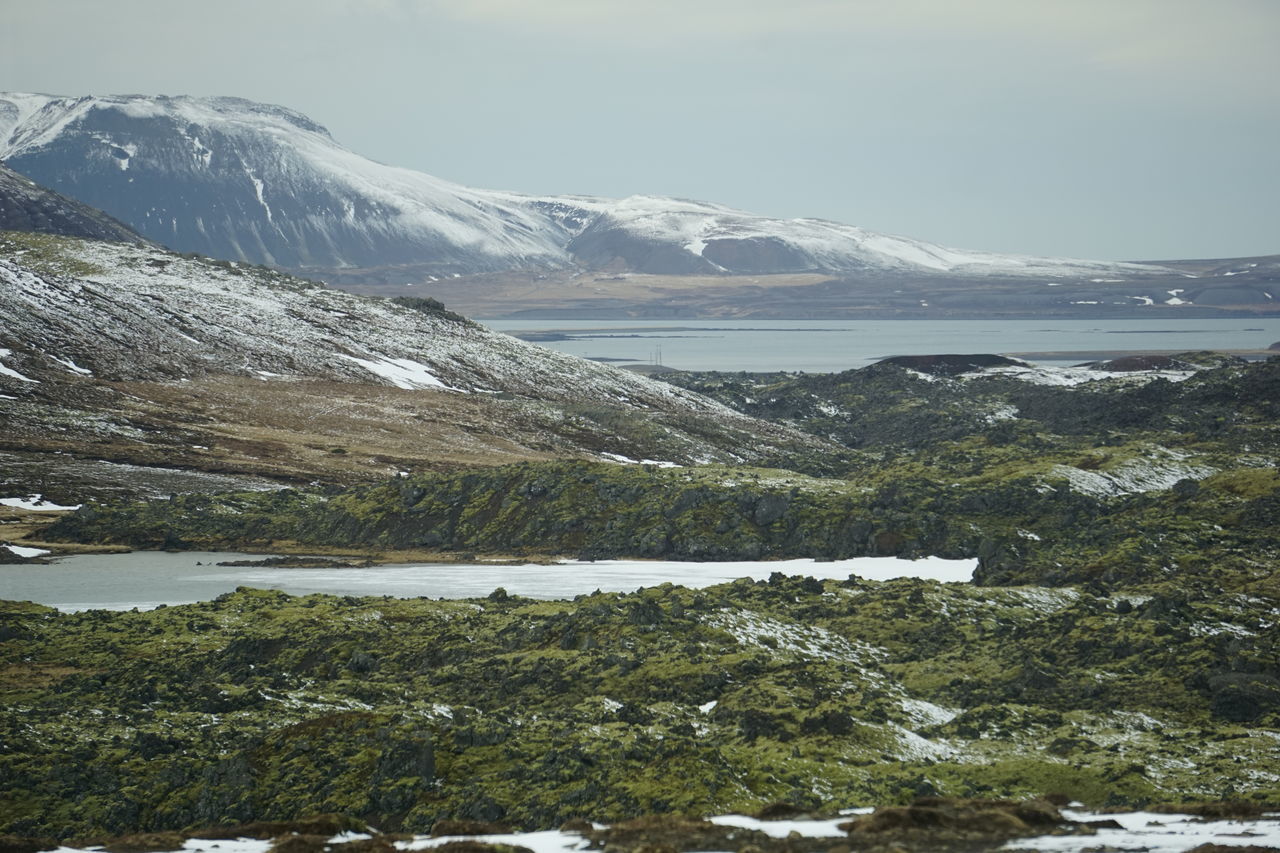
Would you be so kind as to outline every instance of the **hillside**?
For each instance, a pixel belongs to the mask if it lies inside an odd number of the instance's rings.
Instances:
[[[132,229],[93,208],[48,190],[0,163],[0,231],[22,231],[53,234],[116,242],[142,243],[147,242]]]
[[[543,349],[486,329],[423,300],[400,303],[348,294],[263,268],[184,257],[151,248],[9,232],[0,236],[0,386],[7,430],[0,440],[6,489],[59,494],[73,504],[99,489],[165,494],[199,486],[199,481],[174,489],[173,469],[222,476],[212,486],[264,484],[261,478],[294,483],[358,481],[402,471],[568,456],[691,461],[798,461],[826,445],[801,433],[743,416],[705,398],[622,371]]]
[[[1272,528],[1280,496],[1278,412],[1280,360],[1252,364],[1203,355],[1189,356],[1180,369],[1117,374],[1104,370],[1048,371],[1019,366],[979,367],[953,377],[889,363],[831,376],[664,375],[752,413],[809,431],[831,444],[826,454],[805,459],[809,474],[740,464],[666,468],[565,461],[515,464],[474,471],[417,475],[326,494],[196,496],[146,503],[85,508],[57,522],[47,539],[153,548],[270,550],[278,544],[391,552],[426,548],[445,552],[682,560],[839,559],[863,556],[979,558],[975,579],[984,584],[1088,585],[1097,590],[1171,581],[1183,591],[1280,594],[1273,568],[1280,559]],[[1043,385],[1044,378],[1076,384]]]
[[[320,124],[290,109],[231,98],[124,96],[65,98],[44,95],[0,94],[0,155],[13,169],[53,189],[108,212],[151,240],[179,251],[282,268],[365,292],[400,294],[407,283],[477,316],[502,316],[544,310],[589,316],[931,316],[1068,314],[1133,316],[1176,309],[1185,317],[1228,310],[1275,311],[1275,264],[1187,266],[1027,257],[957,249],[824,220],[769,218],[705,202],[647,196],[614,199],[562,196],[541,197],[464,187],[426,174],[371,161],[340,146]],[[602,282],[624,273],[671,279],[650,291],[634,287],[621,294]]]

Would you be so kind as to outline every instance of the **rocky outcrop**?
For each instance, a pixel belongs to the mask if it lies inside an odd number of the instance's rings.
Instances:
[[[763,582],[745,580],[697,591],[667,584],[626,594],[598,593],[570,601],[534,601],[497,593],[470,601],[306,596],[242,589],[209,602],[138,612],[55,613],[31,604],[0,603],[0,699],[7,711],[0,718],[0,832],[21,836],[152,833],[215,825],[239,836],[275,837],[282,822],[329,811],[388,831],[426,832],[448,820],[544,829],[577,817],[616,823],[597,838],[624,851],[673,829],[728,850],[721,828],[681,816],[618,824],[648,814],[784,813],[777,803],[811,814],[877,802],[886,808],[850,826],[857,847],[890,842],[925,852],[950,839],[1006,838],[1059,825],[1054,807],[1025,798],[1048,795],[1101,807],[1233,797],[1262,806],[1280,796],[1271,776],[1278,709],[1263,710],[1246,728],[1214,714],[1214,688],[1200,683],[1274,662],[1277,636],[1256,629],[1276,605],[1271,597],[1182,594],[1172,631],[1089,590],[984,589],[911,580],[877,583],[789,578],[779,573]]]

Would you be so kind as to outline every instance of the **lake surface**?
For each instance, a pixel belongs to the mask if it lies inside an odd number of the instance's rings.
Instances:
[[[318,593],[370,596],[453,598],[484,597],[500,586],[512,594],[543,599],[564,599],[597,591],[627,592],[668,582],[698,588],[746,577],[765,580],[774,572],[845,580],[851,573],[874,581],[906,576],[958,582],[970,580],[977,560],[867,558],[829,562],[806,560],[700,563],[648,561],[604,561],[522,566],[438,564],[391,565],[360,569],[313,569],[216,566],[216,562],[262,558],[258,555],[217,552],[134,552],[124,554],[80,555],[61,558],[51,565],[0,565],[0,599],[33,601],[67,611],[145,609],[212,599],[239,586],[276,589],[295,595]]]
[[[1161,350],[1263,350],[1280,340],[1280,318],[1241,319],[1021,320],[694,320],[690,321],[526,320],[485,320],[492,329],[514,334],[551,331],[566,334],[567,340],[537,341],[540,345],[586,358],[662,364],[684,370],[836,372],[861,367],[891,355],[959,353],[1062,353],[1056,356],[1035,356],[1033,362],[1059,365],[1091,360],[1068,353]]]

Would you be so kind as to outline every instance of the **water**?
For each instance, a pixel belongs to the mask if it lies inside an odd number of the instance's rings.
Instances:
[[[834,372],[861,367],[890,355],[958,353],[1038,353],[1031,361],[1059,365],[1102,358],[1088,354],[1130,351],[1263,350],[1280,340],[1280,318],[1243,319],[1009,320],[775,320],[612,321],[602,320],[486,320],[490,328],[509,333],[554,330],[569,335],[567,340],[536,342],[549,348],[588,358],[662,364],[685,370]]]
[[[216,562],[259,558],[263,556],[221,552],[134,552],[123,554],[81,555],[61,558],[51,565],[0,565],[0,599],[33,601],[66,611],[143,609],[208,600],[241,586],[276,589],[295,595],[318,593],[367,596],[454,598],[484,597],[500,586],[512,594],[545,599],[563,599],[596,591],[627,592],[668,582],[698,588],[746,577],[766,580],[772,572],[843,580],[853,573],[872,580],[907,576],[967,582],[977,562],[973,560],[867,558],[830,562],[809,561],[690,563],[651,561],[607,561],[524,566],[439,564],[390,565],[359,569],[313,569],[216,566]]]

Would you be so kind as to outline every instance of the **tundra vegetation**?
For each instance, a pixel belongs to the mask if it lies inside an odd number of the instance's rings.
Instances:
[[[501,555],[584,558],[758,559],[873,555],[979,557],[974,585],[775,577],[694,590],[672,585],[547,602],[494,594],[468,602],[306,596],[242,589],[211,602],[126,613],[60,613],[30,603],[5,603],[0,618],[0,833],[68,838],[337,813],[388,830],[421,831],[447,820],[496,821],[533,829],[580,817],[613,822],[655,812],[697,816],[787,802],[805,812],[910,802],[921,795],[988,798],[1060,795],[1100,808],[1232,799],[1259,807],[1280,802],[1280,587],[1276,582],[1280,366],[1192,353],[1165,365],[1166,377],[1099,370],[1097,380],[1069,387],[1036,384],[1017,365],[904,362],[833,375],[671,374],[668,380],[813,439],[772,469],[722,463],[673,468],[569,458],[414,474],[344,487],[179,495],[163,501],[91,503],[41,530],[45,540],[152,548],[320,549],[380,557],[425,550],[462,560]]]

